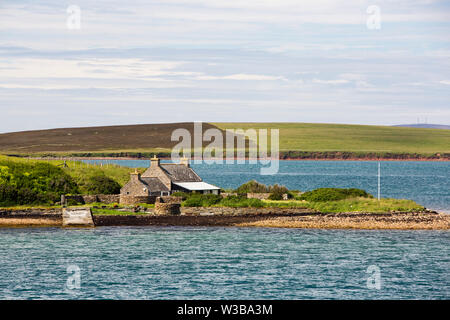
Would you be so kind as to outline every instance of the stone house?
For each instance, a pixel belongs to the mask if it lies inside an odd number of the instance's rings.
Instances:
[[[123,199],[132,197],[144,199],[146,197],[166,196],[178,191],[187,192],[197,192],[205,194],[220,194],[220,188],[216,186],[204,182],[190,166],[188,160],[184,159],[179,163],[160,163],[160,159],[153,157],[150,166],[142,175],[136,171],[130,175],[130,181],[122,187],[120,195]]]

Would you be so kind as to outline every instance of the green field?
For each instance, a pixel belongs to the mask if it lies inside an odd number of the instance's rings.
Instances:
[[[422,154],[431,153],[450,153],[450,130],[398,127],[358,125],[295,123],[211,123],[221,129],[279,129],[280,141],[280,151],[292,151],[296,150],[307,151],[337,151],[360,152],[381,152],[404,153],[418,153]]]
[[[435,129],[381,126],[335,124],[289,123],[236,123],[203,123],[203,131],[215,128],[220,130],[225,140],[225,129],[279,129],[280,147],[280,159],[385,159],[408,160],[450,160],[450,129]],[[149,158],[156,154],[163,159],[171,156],[171,150],[179,141],[171,141],[172,132],[176,129],[183,128],[190,132],[192,137],[194,123],[172,123],[170,124],[158,124],[58,129],[19,132],[0,134],[0,153],[11,155],[49,157],[126,157]],[[210,141],[203,141],[203,147],[209,145]]]

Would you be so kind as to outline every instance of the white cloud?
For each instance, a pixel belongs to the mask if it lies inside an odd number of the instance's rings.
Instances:
[[[349,80],[341,79],[329,80],[313,79],[312,83],[323,84],[329,84],[334,85],[345,84],[350,82]]]
[[[195,77],[195,79],[200,80],[234,80],[255,81],[272,81],[279,80],[288,81],[284,77],[278,76],[265,75],[257,74],[231,74],[233,75],[221,76],[214,76],[204,75]]]

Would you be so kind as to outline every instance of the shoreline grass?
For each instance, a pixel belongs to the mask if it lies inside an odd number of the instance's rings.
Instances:
[[[310,202],[303,200],[283,200],[279,201],[275,200],[264,200],[265,204],[270,207],[270,206],[286,208],[309,208],[324,213],[332,213],[353,212],[357,213],[362,212],[378,213],[399,212],[422,212],[426,209],[412,200],[383,198],[378,201],[377,199],[360,197],[354,198],[334,201],[318,202]]]

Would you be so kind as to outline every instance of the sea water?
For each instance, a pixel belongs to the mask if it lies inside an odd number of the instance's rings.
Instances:
[[[0,229],[0,299],[373,299],[450,299],[449,256],[450,233],[446,231],[331,230],[259,228],[175,227],[100,227],[93,229],[32,228]]]

